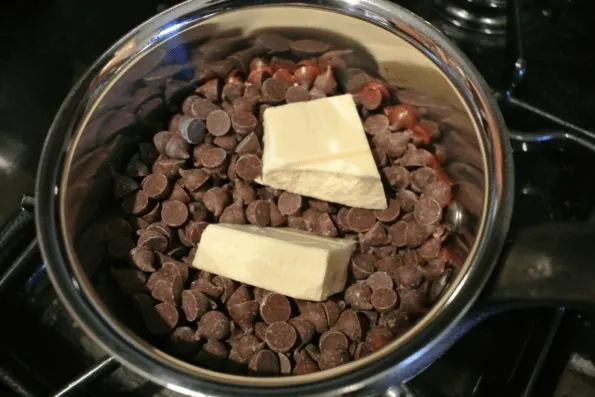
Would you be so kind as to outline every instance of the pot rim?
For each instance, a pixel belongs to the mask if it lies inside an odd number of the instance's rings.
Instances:
[[[436,29],[404,8],[381,0],[363,0],[355,1],[337,0],[327,1],[323,7],[315,0],[303,0],[299,2],[275,2],[274,6],[298,6],[313,7],[362,19],[400,36],[430,58],[452,82],[470,110],[480,131],[479,136],[484,158],[485,190],[483,213],[476,239],[465,265],[447,292],[425,317],[404,335],[379,352],[354,364],[327,371],[317,377],[311,375],[293,376],[289,378],[255,378],[267,382],[266,388],[258,382],[229,384],[199,378],[194,367],[145,346],[129,333],[124,332],[92,297],[87,285],[71,264],[72,256],[62,237],[60,214],[62,181],[69,150],[75,147],[71,143],[87,104],[92,105],[89,90],[97,76],[108,71],[117,51],[132,40],[138,40],[133,59],[145,50],[143,44],[155,45],[176,33],[166,26],[169,21],[184,18],[191,25],[237,6],[246,7],[246,3],[232,0],[194,0],[180,4],[152,18],[129,33],[102,55],[70,92],[61,107],[51,127],[42,152],[36,185],[36,224],[41,248],[51,280],[60,298],[80,326],[102,347],[136,372],[173,390],[190,395],[312,395],[341,394],[350,393],[372,383],[383,384],[402,381],[414,374],[407,367],[424,353],[438,346],[475,301],[495,265],[505,237],[511,217],[513,193],[512,158],[502,116],[484,81],[465,56]],[[251,1],[250,6],[271,5],[270,0]],[[224,378],[241,381],[249,378],[236,376]],[[218,374],[212,371],[201,369],[198,373]],[[213,13],[204,12],[211,6]]]

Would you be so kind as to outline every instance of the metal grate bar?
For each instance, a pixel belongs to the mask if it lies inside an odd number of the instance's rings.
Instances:
[[[108,375],[119,367],[119,363],[112,357],[106,357],[72,380],[60,390],[50,395],[50,397],[64,397],[76,395],[82,392],[84,388],[94,381],[102,378]]]

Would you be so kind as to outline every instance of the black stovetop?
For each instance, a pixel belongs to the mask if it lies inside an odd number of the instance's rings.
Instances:
[[[131,397],[173,395],[119,367],[83,334],[73,323],[55,296],[34,243],[29,203],[19,210],[22,194],[32,195],[37,161],[48,126],[74,80],[110,43],[165,5],[153,0],[103,1],[47,0],[34,7],[23,4],[0,14],[0,36],[7,39],[0,60],[0,183],[4,198],[0,202],[0,221],[7,221],[16,208],[23,226],[19,257],[2,254],[3,242],[0,234],[0,307],[2,311],[0,334],[0,396],[126,395]],[[595,43],[594,2],[574,0],[522,1],[517,13],[508,1],[508,9],[498,10],[505,0],[397,0],[451,35],[472,60],[500,98],[515,152],[516,199],[513,228],[562,221],[595,218],[595,184],[592,177],[595,166],[595,145],[580,145],[580,140],[595,143],[588,131],[595,131],[595,57],[591,56]],[[407,385],[412,397],[579,397],[595,395],[595,330],[591,329],[595,315],[557,308],[514,311],[494,316],[471,331],[437,362]],[[491,34],[476,32],[477,25],[450,19],[438,3],[465,7],[484,16],[484,21],[496,21]],[[4,270],[24,264],[29,271],[14,278]],[[498,21],[513,21],[520,14],[520,30],[511,22],[500,35]],[[88,387],[79,389],[72,378]],[[515,74],[515,61],[523,72]]]

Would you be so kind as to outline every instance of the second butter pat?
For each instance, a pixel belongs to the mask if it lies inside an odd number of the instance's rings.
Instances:
[[[199,269],[291,297],[314,301],[324,301],[331,295],[343,291],[348,275],[348,265],[356,247],[355,241],[347,239],[324,237],[299,230],[286,228],[266,228],[250,225],[220,224],[211,224],[204,230],[192,266]]]
[[[388,207],[381,179],[352,96],[349,94],[267,108],[264,113],[264,128],[261,184],[310,197],[355,207],[380,210]]]

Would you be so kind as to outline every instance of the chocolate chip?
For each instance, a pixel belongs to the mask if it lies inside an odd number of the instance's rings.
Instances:
[[[314,100],[321,99],[326,97],[326,95],[321,89],[317,87],[313,87],[309,92],[310,100]]]
[[[290,360],[285,354],[281,353],[277,353],[278,359],[279,359],[280,373],[283,375],[290,375],[292,371],[292,364]]]
[[[208,116],[206,120],[206,126],[209,133],[215,137],[219,137],[224,135],[228,133],[231,127],[231,120],[228,114],[224,111],[219,109],[211,112]]]
[[[308,57],[322,54],[330,49],[330,44],[321,41],[310,39],[302,39],[300,40],[295,40],[290,43],[290,48],[294,55],[301,57]]]
[[[211,212],[217,217],[221,215],[224,209],[230,202],[230,196],[228,192],[225,188],[219,187],[213,187],[205,192],[203,202],[207,209]]]
[[[406,189],[401,189],[397,194],[396,200],[397,200],[401,209],[406,212],[410,212],[414,210],[416,205],[418,201],[418,197],[415,193],[411,191]]]
[[[400,310],[396,310],[388,313],[382,314],[379,320],[379,325],[387,327],[396,337],[402,334],[408,329],[411,324],[411,319],[408,313]]]
[[[151,295],[157,300],[164,303],[168,303],[172,305],[177,306],[180,304],[183,287],[183,282],[181,277],[170,277],[170,278],[158,280],[151,292]]]
[[[234,101],[240,98],[244,95],[245,89],[245,85],[243,81],[233,80],[226,83],[223,88],[222,95],[225,101]]]
[[[329,330],[320,336],[319,343],[319,348],[321,352],[331,349],[340,349],[347,350],[349,346],[349,341],[347,337],[342,333],[338,331]]]
[[[361,340],[365,332],[366,323],[366,319],[363,315],[359,315],[352,309],[347,309],[342,312],[335,326],[336,329],[346,335],[350,340],[355,341]]]
[[[421,245],[417,251],[423,259],[430,260],[438,257],[440,253],[441,247],[441,243],[439,239],[435,238],[431,238]]]
[[[402,257],[394,255],[384,257],[378,260],[375,265],[377,270],[388,273],[390,275],[397,269],[403,265],[403,261]]]
[[[198,290],[194,289],[186,290],[181,293],[182,309],[186,317],[187,321],[193,322],[197,320],[201,317],[211,309],[211,302],[209,298],[204,294]]]
[[[366,132],[370,135],[375,135],[388,132],[389,122],[388,118],[384,115],[380,114],[376,114],[367,117],[364,123],[364,128]]]
[[[413,144],[409,144],[405,153],[398,161],[399,164],[406,167],[414,167],[431,166],[435,161],[431,153],[430,154],[427,150],[415,147]]]
[[[175,136],[175,133],[170,131],[165,130],[157,133],[153,136],[153,142],[154,146],[160,154],[161,153],[165,153],[165,151],[167,144],[172,137]]]
[[[390,276],[385,272],[378,271],[371,274],[366,280],[367,285],[374,291],[381,289],[389,289],[393,287],[393,282]]]
[[[148,231],[155,231],[161,234],[167,238],[169,241],[172,237],[172,232],[170,227],[168,226],[163,222],[159,221],[151,224],[145,229]]]
[[[217,137],[213,140],[213,144],[227,151],[233,151],[237,147],[238,141],[237,137],[234,135],[227,135],[225,136],[221,136]]]
[[[404,265],[395,271],[394,274],[395,283],[401,288],[407,289],[411,289],[418,288],[422,284],[423,280],[423,275],[418,268],[410,265]]]
[[[113,194],[116,199],[123,197],[137,190],[139,187],[138,183],[135,180],[128,176],[117,174],[113,174]]]
[[[427,298],[423,292],[414,288],[413,290],[401,292],[400,296],[401,300],[400,309],[408,313],[417,314],[424,314],[427,310]]]
[[[310,95],[308,89],[302,86],[293,86],[289,87],[285,93],[285,101],[288,103],[305,102],[310,99]]]
[[[181,121],[177,130],[183,140],[189,144],[196,145],[204,141],[206,127],[204,122],[200,119],[196,118],[186,118]]]
[[[262,33],[256,37],[255,43],[265,48],[268,52],[272,53],[276,53],[285,52],[289,50],[291,41],[285,37],[278,34],[272,33]]]
[[[415,192],[419,193],[423,192],[426,186],[435,181],[437,177],[436,172],[432,169],[428,167],[421,167],[411,172],[411,187]]]
[[[201,347],[197,355],[195,356],[194,361],[208,368],[217,369],[221,369],[223,366],[229,355],[229,352],[226,346],[222,342],[211,340],[213,341],[209,341]]]
[[[264,102],[273,103],[279,103],[285,100],[286,92],[288,88],[288,83],[276,78],[270,78],[263,82],[261,89],[263,100]]]
[[[240,156],[236,163],[236,172],[239,177],[245,180],[253,180],[259,176],[261,172],[262,164],[260,159],[258,156],[251,154]]]
[[[185,204],[186,204],[190,203],[191,199],[187,192],[184,189],[178,182],[174,182],[172,186],[171,192],[168,198],[166,198],[170,201],[179,201]]]
[[[319,74],[314,81],[313,86],[319,89],[326,95],[332,95],[336,93],[338,85],[334,75],[331,67],[327,66],[322,73]]]
[[[243,364],[247,364],[254,355],[266,347],[265,343],[261,342],[258,338],[253,335],[247,334],[243,334],[233,342],[232,354],[235,350],[236,362]]]
[[[268,225],[270,221],[270,210],[269,203],[264,200],[257,200],[252,202],[247,206],[246,211],[246,217],[248,221],[252,224],[259,226],[264,227]]]
[[[350,210],[344,207],[343,207],[339,209],[339,210],[336,217],[336,223],[340,230],[344,232],[349,231],[349,227],[347,219],[347,216]]]
[[[406,238],[407,246],[414,248],[419,246],[424,243],[427,238],[432,234],[433,230],[432,225],[425,225],[414,221],[409,223],[406,232]]]
[[[220,276],[215,276],[212,281],[214,285],[220,286],[223,290],[223,293],[220,298],[222,303],[227,304],[232,295],[238,287],[238,284],[234,281],[228,278]]]
[[[268,324],[267,324],[263,322],[258,322],[254,324],[254,333],[260,340],[264,341],[265,339],[266,329],[268,328]]]
[[[319,303],[315,303],[305,308],[302,313],[303,318],[309,321],[315,326],[316,332],[323,334],[328,328],[328,320],[323,305]]]
[[[179,170],[185,165],[185,161],[180,159],[173,159],[165,158],[156,161],[152,167],[152,172],[156,174],[164,174],[167,178],[172,179],[176,179],[178,176]]]
[[[138,270],[128,269],[111,269],[112,276],[113,276],[118,286],[123,293],[127,295],[132,295],[146,291],[145,284],[147,278],[146,274]]]
[[[330,237],[338,237],[338,232],[329,214],[325,212],[319,214],[317,221],[317,224],[314,230],[319,234],[323,236]]]
[[[242,201],[236,201],[224,209],[219,219],[219,223],[238,224],[246,224],[247,222],[243,206]]]
[[[376,219],[373,211],[359,208],[351,208],[347,215],[347,222],[350,229],[359,232],[365,232],[372,228],[376,222]]]
[[[253,325],[258,314],[258,302],[252,300],[241,303],[229,306],[228,310],[231,317],[240,327],[245,333],[250,333],[254,330]]]
[[[407,235],[408,223],[400,221],[390,227],[389,234],[390,235],[392,244],[398,247],[402,247],[407,245]]]
[[[388,202],[388,207],[384,210],[378,210],[374,212],[376,217],[379,221],[387,223],[391,223],[397,220],[400,214],[400,206],[397,200],[389,199]]]
[[[131,238],[127,237],[116,237],[109,242],[107,249],[108,253],[115,258],[124,258],[128,255],[130,251],[135,245]]]
[[[315,199],[309,199],[308,201],[308,205],[309,207],[321,212],[325,212],[331,214],[333,214],[337,211],[334,207],[329,204],[329,202]]]
[[[227,155],[224,149],[216,147],[206,149],[201,156],[201,162],[204,167],[213,169],[223,165],[227,157]]]
[[[293,375],[304,375],[314,373],[320,371],[320,369],[316,363],[312,360],[310,359],[306,359],[308,360],[302,360],[298,362],[296,359],[296,364],[293,370]]]
[[[341,312],[345,307],[345,302],[341,301],[337,302],[330,300],[328,300],[322,303],[323,305],[327,320],[328,326],[331,327],[336,323]]]
[[[215,78],[210,80],[209,80],[197,88],[195,92],[202,95],[211,102],[215,102],[219,100],[220,94],[220,81]]]
[[[288,323],[296,330],[297,334],[297,347],[299,348],[304,346],[310,342],[313,338],[316,330],[314,324],[306,319],[300,316],[301,317],[296,317],[289,320]]]
[[[178,356],[184,356],[188,357],[196,354],[199,348],[198,340],[195,336],[195,331],[190,327],[186,326],[176,327],[170,335],[167,344],[167,350]]]
[[[260,307],[260,314],[262,319],[268,324],[281,321],[282,322],[289,320],[291,313],[291,307],[289,301],[285,296],[276,293],[272,293],[263,298]]]
[[[193,281],[191,285],[191,289],[197,290],[212,298],[218,298],[223,292],[223,287],[218,286],[205,279],[198,279]]]
[[[227,304],[228,307],[239,304],[247,302],[252,300],[252,295],[248,289],[245,285],[240,285],[234,292],[231,296]]]
[[[347,363],[353,361],[347,350],[342,348],[335,348],[331,347],[322,350],[318,362],[320,369],[324,370],[336,367]]]
[[[164,335],[171,331],[178,324],[179,318],[178,310],[172,305],[168,303],[160,303],[153,308],[153,310],[149,311],[145,319],[145,323],[149,332],[155,335]]]
[[[370,310],[373,308],[371,302],[370,304],[370,299],[372,295],[372,290],[368,285],[361,283],[357,283],[349,286],[345,291],[344,297],[347,304],[357,310]]]
[[[197,335],[208,340],[223,340],[229,336],[229,321],[225,315],[222,312],[213,310],[206,313],[199,319],[198,326]]]
[[[144,164],[149,165],[153,163],[157,158],[158,157],[158,153],[154,145],[153,145],[149,143],[140,143],[139,146],[139,150],[140,158]]]
[[[278,202],[279,211],[283,214],[288,215],[293,215],[299,212],[301,208],[302,204],[302,197],[299,195],[287,192],[283,192],[279,197]]]
[[[372,305],[378,312],[383,313],[389,312],[393,310],[397,307],[398,303],[398,295],[394,290],[390,289],[379,289],[374,291],[371,297],[371,301]]]
[[[254,132],[251,132],[245,137],[240,142],[236,147],[235,152],[240,155],[249,154],[253,154],[260,155],[262,152],[261,146],[258,138]]]
[[[179,227],[183,225],[188,219],[189,213],[187,206],[183,203],[179,201],[168,201],[163,203],[161,214],[161,218],[166,225],[173,227]]]
[[[257,374],[270,375],[278,375],[281,370],[280,363],[278,355],[269,350],[261,350],[252,356],[249,362],[248,367],[250,371]]]
[[[231,124],[235,132],[240,135],[246,135],[254,131],[258,123],[258,121],[255,116],[251,113],[247,111],[235,111],[231,117]]]
[[[137,242],[137,247],[146,247],[152,250],[159,252],[165,252],[169,243],[168,239],[162,234],[156,231],[147,230],[142,233]]]
[[[185,228],[185,234],[188,241],[192,246],[197,246],[201,238],[204,231],[208,225],[208,223],[204,221],[190,221]]]
[[[142,214],[142,219],[143,219],[149,222],[156,222],[160,220],[161,207],[161,203],[157,202],[150,211],[143,215]]]
[[[158,200],[166,197],[170,192],[170,183],[168,179],[165,175],[161,174],[150,174],[143,179],[142,184],[142,189],[146,194],[149,198]]]
[[[388,243],[388,237],[385,226],[377,221],[373,227],[360,238],[360,242],[364,245],[368,247],[373,246],[382,246]]]
[[[130,251],[131,260],[135,267],[142,271],[147,272],[153,272],[156,270],[155,265],[155,256],[152,250],[146,247],[136,247]]]
[[[129,162],[124,171],[127,176],[134,178],[138,178],[143,177],[149,174],[149,170],[146,164],[141,161],[139,154],[134,154],[131,158]]]
[[[286,322],[281,321],[270,324],[265,333],[265,340],[270,349],[279,353],[284,353],[289,351],[295,344],[297,340],[297,333],[294,327]]]
[[[189,145],[184,138],[178,135],[173,135],[166,144],[164,153],[169,157],[173,159],[187,159],[191,157],[189,153],[190,149]]]
[[[298,216],[289,216],[287,219],[287,226],[294,229],[302,230],[306,231],[307,230],[306,225],[303,218]]]
[[[404,189],[408,187],[410,183],[410,176],[409,172],[406,168],[396,165],[392,165],[394,166],[387,167],[382,170],[383,173],[389,183],[395,190],[399,190]]]
[[[371,275],[374,271],[375,258],[368,254],[359,254],[353,258],[351,262],[352,270],[353,275],[355,279],[364,279]]]
[[[269,204],[270,210],[270,225],[274,227],[278,227],[283,225],[286,221],[286,217],[281,213],[278,207],[274,202],[270,202]]]
[[[443,181],[435,181],[428,184],[424,189],[424,197],[435,200],[441,207],[446,207],[452,200],[452,193],[451,188],[449,184]]]
[[[209,114],[214,111],[220,109],[217,105],[210,101],[206,99],[198,97],[192,103],[190,109],[190,113],[195,117],[201,120],[207,120]]]
[[[204,185],[210,179],[210,175],[203,170],[199,169],[194,169],[186,170],[180,169],[179,173],[182,178],[182,182],[187,189],[192,192],[195,191]]]

